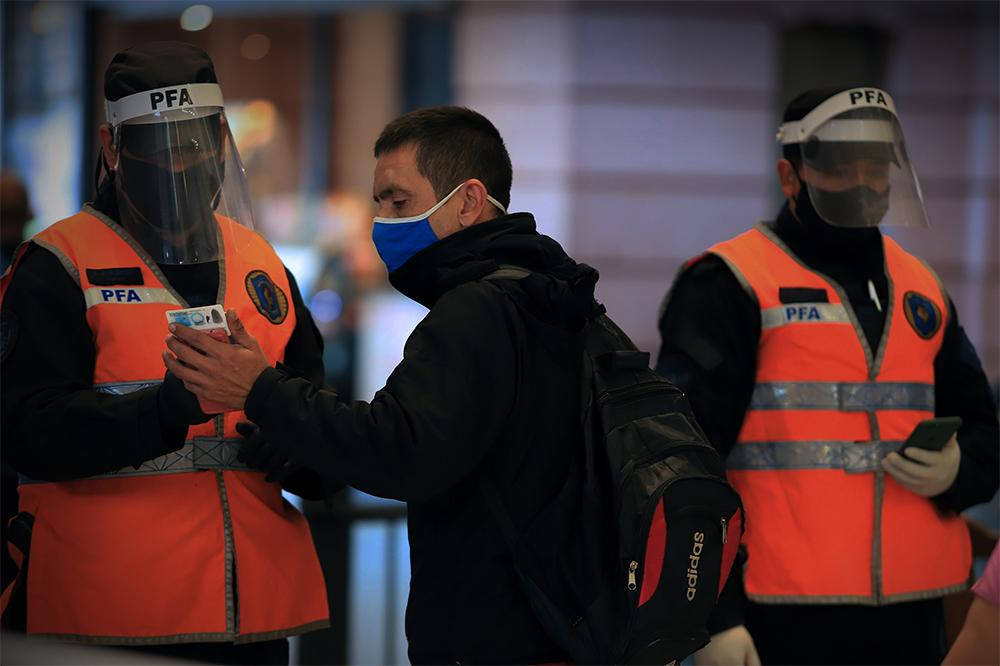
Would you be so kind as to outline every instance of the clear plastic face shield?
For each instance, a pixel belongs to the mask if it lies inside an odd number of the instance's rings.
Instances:
[[[818,215],[832,226],[853,228],[886,225],[917,227],[927,227],[928,223],[918,179],[909,160],[902,133],[891,97],[883,91],[871,88],[859,88],[841,92],[823,102],[801,120],[782,124],[777,134],[781,144],[799,144],[801,165],[798,174]]]
[[[108,120],[112,127],[117,163],[113,165],[120,223],[158,264],[191,264],[220,260],[224,255],[221,225],[239,225],[252,229],[254,225],[246,176],[224,113],[221,91],[217,84],[188,84],[138,93],[107,104]]]

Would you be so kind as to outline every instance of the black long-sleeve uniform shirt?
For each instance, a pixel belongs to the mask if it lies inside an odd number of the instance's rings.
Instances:
[[[186,425],[175,423],[157,407],[157,386],[124,395],[110,395],[96,391],[92,385],[96,354],[92,332],[87,322],[84,295],[53,253],[32,243],[20,261],[3,300],[4,346],[2,364],[2,454],[5,461],[22,474],[39,480],[67,480],[85,477],[137,464],[181,447],[186,433]],[[291,273],[286,270],[297,323],[285,350],[284,364],[294,369],[295,374],[319,385],[323,382],[322,340]],[[213,262],[188,266],[161,266],[171,285],[192,306],[214,304],[218,286],[218,266]],[[104,209],[110,218],[115,211]]]
[[[760,309],[722,260],[711,254],[682,274],[673,286],[659,321],[662,344],[656,368],[686,392],[697,418],[724,459],[735,444],[753,392],[761,327]],[[959,471],[950,489],[932,500],[942,509],[957,512],[992,498],[1000,482],[1000,430],[993,396],[977,354],[961,326],[955,309],[949,298],[949,318],[935,363],[935,416],[961,416],[963,423],[957,434],[962,456]],[[886,318],[869,294],[870,280],[881,304],[889,302],[881,235],[874,231],[863,236],[863,242],[842,247],[811,237],[785,207],[770,227],[807,266],[828,276],[843,287],[872,349],[877,349]],[[712,629],[718,631],[742,622],[739,596],[743,587],[739,567],[735,567]]]

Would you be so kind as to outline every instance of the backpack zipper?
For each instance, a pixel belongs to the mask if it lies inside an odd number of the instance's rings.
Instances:
[[[659,380],[654,380],[628,386],[604,390],[597,397],[597,404],[602,406],[625,397],[630,397],[634,394],[653,393],[662,392],[677,395],[684,395],[677,387],[672,387]]]
[[[620,503],[623,494],[622,490],[631,478],[636,466],[646,464],[665,459],[687,450],[708,450],[715,452],[714,448],[707,444],[699,441],[692,440],[679,442],[671,445],[670,449],[658,449],[647,455],[631,459],[620,472],[622,479],[618,486],[617,492],[618,502],[616,506],[616,512],[620,511]],[[666,481],[668,485],[677,478]]]
[[[634,591],[637,587],[636,578],[636,571],[638,566],[638,562],[636,560],[632,560],[629,565],[627,586],[630,591]]]

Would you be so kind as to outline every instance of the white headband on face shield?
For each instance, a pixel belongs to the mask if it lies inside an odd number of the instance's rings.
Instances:
[[[888,120],[856,119],[835,119],[827,122],[817,129],[810,138],[814,137],[822,141],[837,142],[858,142],[893,143],[895,139],[894,124]]]
[[[867,108],[878,108],[890,112],[894,117],[897,115],[893,101],[889,94],[881,90],[873,88],[856,88],[839,93],[821,103],[800,120],[783,123],[778,129],[777,140],[783,144],[804,143],[819,127],[832,118],[852,109]],[[844,119],[842,123],[873,123],[872,119]],[[843,125],[841,131],[848,132]],[[873,138],[864,140],[886,140]]]
[[[167,87],[136,93],[115,101],[106,101],[106,110],[107,120],[114,128],[123,122],[144,116],[160,117],[168,112],[180,110],[188,111],[204,107],[223,108],[223,99],[220,85],[213,83],[195,83]]]

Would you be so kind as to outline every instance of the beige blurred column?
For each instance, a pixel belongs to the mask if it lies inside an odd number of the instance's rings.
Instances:
[[[384,125],[397,116],[401,110],[400,53],[402,42],[401,18],[398,12],[379,10],[345,13],[338,19],[335,31],[333,80],[335,84],[332,111],[332,167],[334,180],[340,188],[369,201],[371,197],[371,185],[374,166],[373,146]]]

